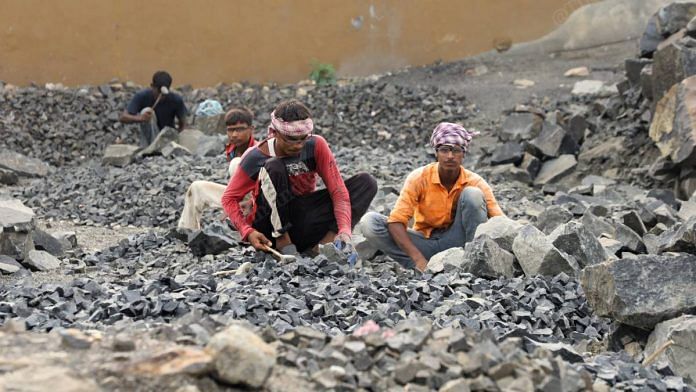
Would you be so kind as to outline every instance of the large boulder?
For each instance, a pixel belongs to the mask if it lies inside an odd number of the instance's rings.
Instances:
[[[48,174],[49,166],[39,159],[28,157],[13,151],[5,149],[0,149],[0,168],[8,170],[15,173],[20,176],[31,177],[43,177]]]
[[[23,269],[22,265],[18,263],[15,259],[9,256],[5,255],[0,255],[0,274],[11,274]]]
[[[512,245],[514,240],[517,236],[523,225],[505,216],[497,216],[491,218],[486,222],[479,225],[476,230],[474,237],[477,238],[483,236],[490,238],[498,244],[503,249],[509,252],[512,252]]]
[[[538,135],[542,128],[543,118],[537,114],[526,112],[520,113],[512,113],[506,118],[501,127],[500,138],[505,141],[514,141],[518,142],[532,139]]]
[[[674,226],[668,230],[662,233],[657,237],[655,242],[651,244],[650,254],[651,253],[659,254],[665,252],[680,252],[696,254],[696,216],[691,218],[686,222]]]
[[[8,200],[0,200],[0,232],[6,231],[21,232],[27,232],[32,230],[35,225],[35,214],[31,208],[25,206],[20,200],[14,199]]]
[[[676,37],[673,41],[661,46],[654,55],[652,88],[653,86],[653,100],[658,101],[676,84],[688,77],[696,74],[696,39],[688,37],[677,40]]]
[[[562,155],[557,158],[544,162],[534,181],[534,185],[544,185],[558,181],[572,172],[577,165],[577,161],[574,155],[566,154],[567,155]]]
[[[258,389],[263,386],[271,373],[276,361],[277,354],[275,348],[251,331],[238,325],[232,325],[213,336],[207,345],[206,350],[213,358],[213,363],[215,370],[214,374],[216,378],[225,383],[233,385],[243,385]]]
[[[579,222],[572,221],[559,226],[549,235],[549,239],[556,248],[574,257],[580,267],[581,268],[606,261],[609,256],[604,248],[599,242],[596,237]]]
[[[31,232],[32,240],[34,244],[35,249],[39,250],[43,250],[49,253],[54,256],[59,257],[63,256],[65,251],[65,247],[63,243],[57,238],[46,232],[42,230],[36,229]]]
[[[691,19],[696,16],[696,2],[694,1],[683,0],[673,1],[673,2],[666,6],[661,8],[656,14],[658,33],[663,37],[667,37],[686,27]]]
[[[696,76],[692,76],[673,86],[657,104],[649,132],[650,138],[655,142],[663,157],[669,157],[675,165],[688,165],[694,162],[696,158],[694,151],[696,146]]]
[[[102,164],[120,167],[124,167],[132,162],[139,148],[138,146],[125,144],[112,144],[107,147],[102,158]]]
[[[517,142],[508,142],[503,144],[494,150],[492,154],[491,161],[492,165],[500,165],[512,163],[517,164],[521,162],[523,158],[524,154],[523,146]]]
[[[612,318],[622,323],[646,330],[652,330],[657,323],[688,313],[696,312],[696,278],[696,256],[688,254],[677,254],[675,255],[638,255],[637,257],[614,260],[586,267],[580,275],[580,280],[588,302],[597,315]]]
[[[574,275],[579,267],[576,260],[571,256],[561,251],[554,246],[552,242],[547,236],[532,225],[526,225],[520,231],[513,243],[512,250],[526,276],[542,275],[553,276],[563,272],[570,275]]]
[[[438,273],[445,270],[458,269],[462,268],[464,261],[464,248],[460,247],[453,247],[445,250],[434,255],[428,260],[427,271],[433,273]]]
[[[199,156],[215,156],[223,154],[226,141],[226,136],[222,135],[207,135],[196,129],[186,129],[179,134],[179,144],[187,149],[192,153]]]
[[[19,181],[18,175],[13,171],[6,169],[0,169],[0,184],[7,185],[14,185],[18,183]]]
[[[579,150],[579,146],[571,135],[564,129],[557,125],[545,122],[540,134],[529,142],[529,147],[534,155],[541,157],[555,158],[563,154],[574,154]],[[520,154],[520,161],[522,157]]]
[[[60,267],[60,260],[48,253],[44,251],[38,250],[30,250],[27,256],[24,260],[23,263],[33,269],[39,271],[47,271],[56,269]]]
[[[31,234],[27,232],[17,232],[5,231],[0,233],[0,254],[6,255],[20,261],[26,258],[30,251],[34,250],[34,246]]]
[[[497,278],[501,276],[512,278],[515,274],[514,256],[509,252],[503,249],[492,239],[484,235],[476,238],[465,245],[463,258],[464,262],[462,266],[463,270],[476,276],[491,278]]]
[[[675,1],[658,10],[648,21],[647,26],[640,40],[639,44],[641,57],[652,57],[655,52],[662,41],[666,38],[682,29],[686,28],[689,22],[696,14],[696,2],[690,1]]]
[[[546,234],[550,234],[557,227],[566,223],[572,220],[574,216],[572,212],[561,206],[557,205],[553,205],[544,210],[537,218],[535,226]]]
[[[686,381],[692,385],[696,385],[696,316],[692,315],[683,315],[683,316],[657,324],[649,339],[644,351],[646,357],[650,356],[667,344],[667,348],[658,355],[655,362],[658,368],[664,368],[668,365],[676,375],[683,377]]]
[[[178,142],[179,133],[176,129],[169,127],[164,127],[157,135],[154,141],[148,146],[136,154],[139,156],[145,156],[158,154],[162,154],[162,150],[166,148],[171,142]]]
[[[200,131],[205,134],[210,135],[221,134],[225,134],[226,130],[226,126],[224,120],[224,113],[217,115],[209,116],[205,116],[199,115],[195,116],[193,120],[192,127]]]
[[[188,243],[193,254],[197,256],[211,255],[215,255],[226,251],[230,248],[237,245],[238,234],[230,229],[226,224],[219,222],[213,222],[202,230],[195,231],[189,234],[188,239]]]
[[[170,157],[177,157],[182,156],[191,155],[191,151],[185,147],[177,143],[172,141],[167,144],[166,146],[161,149],[161,154],[165,157],[169,158]]]

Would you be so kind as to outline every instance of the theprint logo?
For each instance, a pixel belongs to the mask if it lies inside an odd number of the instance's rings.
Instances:
[[[573,11],[583,6],[597,2],[594,0],[569,0],[560,8],[555,11],[552,16],[554,24],[557,26],[561,25],[570,15]]]

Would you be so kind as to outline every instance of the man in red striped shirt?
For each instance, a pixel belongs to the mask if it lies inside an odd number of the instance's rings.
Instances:
[[[332,153],[325,139],[312,133],[313,125],[309,109],[296,99],[280,103],[271,115],[268,138],[245,153],[237,171],[230,181],[222,197],[222,205],[236,229],[256,250],[265,250],[269,247],[274,247],[286,255],[301,252],[320,244],[338,240],[351,245],[352,228],[366,212],[377,191],[376,180],[365,172],[354,176],[344,182]],[[246,217],[241,213],[240,202],[247,192],[252,192],[254,202],[251,213]],[[317,175],[324,181],[326,189],[316,190]]]

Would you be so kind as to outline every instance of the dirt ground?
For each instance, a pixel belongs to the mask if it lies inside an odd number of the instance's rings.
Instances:
[[[478,127],[499,120],[503,111],[512,109],[516,104],[526,102],[532,97],[556,99],[569,96],[575,82],[586,79],[591,79],[614,83],[623,78],[623,64],[625,59],[634,57],[637,52],[637,41],[627,41],[620,43],[584,50],[561,52],[550,54],[520,54],[489,52],[456,62],[409,69],[394,73],[385,79],[400,85],[421,85],[434,86],[448,90],[454,90],[464,94],[469,102],[476,105],[479,114],[473,119]],[[565,77],[564,73],[569,69],[586,65],[590,70],[590,75],[586,77]],[[526,88],[516,88],[512,82],[519,79],[526,79],[535,82],[533,86]]]

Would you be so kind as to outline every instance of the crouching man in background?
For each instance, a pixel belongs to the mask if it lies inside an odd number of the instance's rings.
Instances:
[[[225,114],[225,120],[228,142],[225,148],[225,155],[229,164],[228,171],[228,178],[232,178],[238,166],[245,151],[256,144],[253,134],[253,114],[248,108],[233,108]],[[184,208],[178,224],[178,228],[197,230],[201,228],[200,221],[201,215],[206,208],[215,208],[223,212],[221,201],[226,185],[208,181],[195,181],[189,187],[186,193]],[[242,204],[244,212],[248,214],[251,202],[248,197]]]

